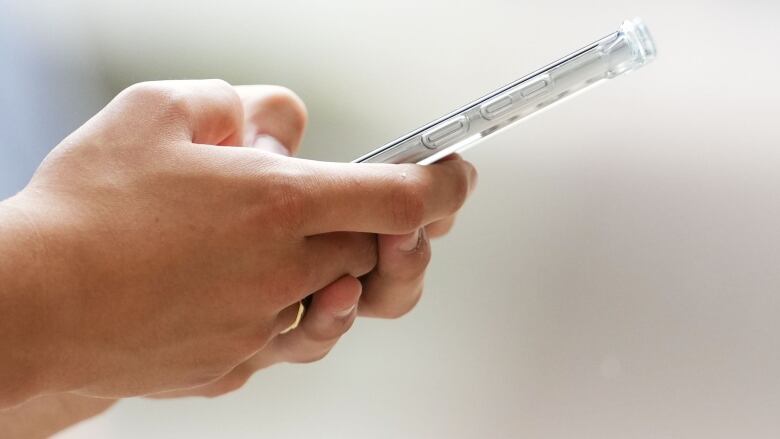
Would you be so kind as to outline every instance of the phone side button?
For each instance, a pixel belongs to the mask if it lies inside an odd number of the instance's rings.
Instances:
[[[505,113],[511,109],[513,101],[512,95],[503,95],[492,99],[484,103],[480,107],[480,114],[486,119],[491,120]]]
[[[550,84],[550,79],[549,75],[542,75],[542,76],[522,86],[520,90],[520,95],[524,98],[528,98],[537,94],[545,90]]]
[[[425,146],[430,149],[434,149],[464,134],[468,131],[468,119],[464,116],[460,116],[453,120],[448,121],[427,131],[422,134],[422,141]]]

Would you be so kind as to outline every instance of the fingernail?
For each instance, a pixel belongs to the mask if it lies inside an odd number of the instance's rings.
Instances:
[[[409,252],[418,249],[421,243],[422,236],[420,229],[419,229],[411,233],[410,233],[402,238],[398,246],[398,249],[405,252]]]
[[[290,154],[289,150],[276,139],[269,135],[261,134],[256,137],[253,143],[253,147],[274,153],[286,156],[289,156]]]
[[[344,310],[334,313],[335,318],[345,318],[349,316],[355,309],[357,305],[353,304],[352,306],[345,310]]]

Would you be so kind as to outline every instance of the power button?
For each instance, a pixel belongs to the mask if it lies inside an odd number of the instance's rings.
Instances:
[[[460,116],[456,118],[446,121],[439,125],[425,132],[421,136],[423,144],[430,149],[434,149],[459,137],[466,133],[468,130],[468,119],[464,116]]]

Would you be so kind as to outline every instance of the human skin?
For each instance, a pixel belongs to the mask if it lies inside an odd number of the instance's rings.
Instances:
[[[295,96],[280,88],[250,87],[236,89],[221,81],[177,81],[139,84],[123,92],[102,111],[56,147],[22,193],[0,204],[0,286],[0,407],[13,407],[40,395],[68,393],[111,398],[172,392],[219,394],[241,384],[254,371],[280,361],[311,361],[325,354],[358,314],[394,318],[410,310],[419,297],[424,269],[430,255],[424,227],[434,236],[445,232],[476,181],[475,168],[458,158],[429,166],[322,163],[291,158],[278,153],[295,152],[305,123],[304,107]],[[298,329],[279,335],[294,320],[298,301],[314,292],[314,302]]]
[[[54,434],[87,419],[94,417],[104,412],[114,404],[116,400],[89,397],[68,393],[58,393],[32,399],[12,409],[0,410],[0,437],[11,439],[41,439],[50,437]]]

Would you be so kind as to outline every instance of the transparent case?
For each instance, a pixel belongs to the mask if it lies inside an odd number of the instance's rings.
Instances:
[[[512,125],[577,93],[602,82],[637,69],[652,60],[656,53],[654,42],[641,19],[637,18],[623,23],[618,31],[598,40],[559,60],[487,95],[380,148],[354,161],[359,162],[390,163],[409,163],[430,164],[451,153],[465,150],[491,134]]]

